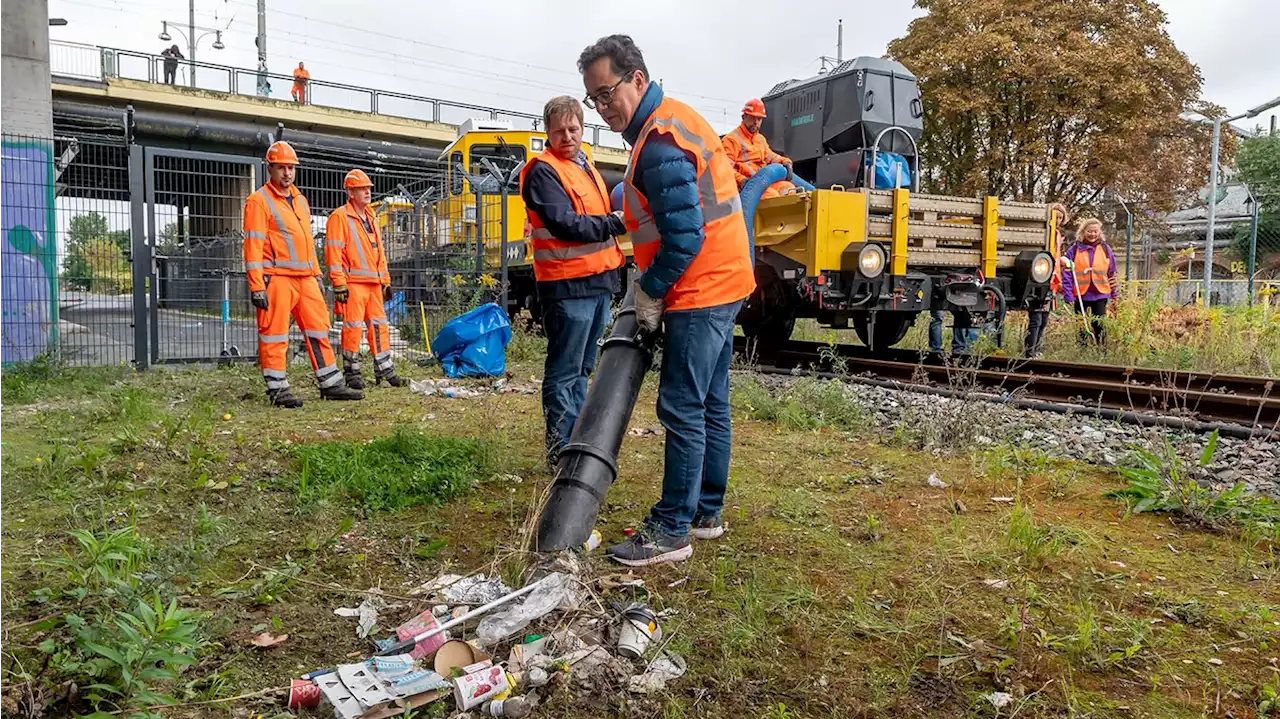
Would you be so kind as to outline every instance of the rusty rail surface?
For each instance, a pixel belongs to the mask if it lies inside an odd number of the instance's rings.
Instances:
[[[1099,408],[1183,419],[1193,423],[1241,425],[1259,434],[1280,434],[1280,378],[1263,377],[998,357],[953,357],[898,349],[873,355],[864,346],[798,341],[763,347],[739,336],[735,341],[735,353],[766,371],[814,371],[885,380],[901,384],[903,388],[947,388],[961,392],[970,391],[1011,399],[1033,399],[1086,411]]]

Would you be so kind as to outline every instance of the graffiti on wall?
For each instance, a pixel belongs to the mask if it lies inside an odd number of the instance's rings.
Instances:
[[[0,340],[0,361],[6,363],[30,361],[58,347],[58,303],[55,198],[52,143],[47,140],[18,140],[5,137],[0,146],[0,235],[4,236],[0,255]]]

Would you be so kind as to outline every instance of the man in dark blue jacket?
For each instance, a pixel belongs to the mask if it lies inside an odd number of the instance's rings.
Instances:
[[[630,539],[607,550],[614,559],[631,567],[687,559],[694,552],[689,538],[714,539],[725,531],[721,515],[728,479],[731,445],[729,378],[734,321],[742,300],[755,288],[747,238],[731,164],[715,131],[690,107],[664,97],[661,87],[650,80],[642,55],[628,35],[610,35],[584,50],[578,62],[587,92],[586,103],[633,147],[632,166],[623,182],[628,226],[637,265],[642,271],[635,293],[637,322],[651,334],[665,321],[665,338],[656,411],[666,430],[662,496],[641,528]]]
[[[538,298],[548,345],[542,390],[542,400],[546,429],[546,461],[553,472],[562,446],[569,440],[587,391],[588,378],[594,366],[599,341],[611,317],[611,300],[620,290],[619,270],[625,260],[615,238],[626,231],[619,213],[611,213],[606,185],[582,149],[583,111],[578,101],[570,96],[555,97],[544,107],[544,124],[548,135],[545,151],[529,161],[521,175],[521,193],[526,206]]]

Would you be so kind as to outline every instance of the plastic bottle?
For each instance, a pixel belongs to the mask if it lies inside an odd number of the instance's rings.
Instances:
[[[494,717],[506,717],[510,719],[522,719],[532,713],[532,707],[529,701],[522,697],[514,697],[504,700],[494,700],[484,706],[483,715]]]

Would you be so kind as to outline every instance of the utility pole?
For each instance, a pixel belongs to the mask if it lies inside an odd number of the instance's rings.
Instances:
[[[196,88],[196,70],[195,13],[195,0],[189,0],[189,20],[188,39],[189,51],[188,56],[190,60],[191,64],[190,83],[192,88]]]
[[[266,0],[257,0],[257,35],[255,41],[258,57],[258,65],[257,94],[262,97],[267,97],[269,93],[269,86],[267,78],[267,55]]]

